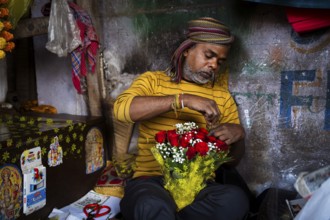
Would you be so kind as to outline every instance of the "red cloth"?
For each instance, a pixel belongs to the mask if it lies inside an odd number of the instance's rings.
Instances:
[[[295,32],[299,33],[303,33],[312,31],[328,27],[330,26],[330,9],[320,9],[298,8],[294,8],[288,7],[287,9],[286,7],[286,12],[287,18],[288,20]]]

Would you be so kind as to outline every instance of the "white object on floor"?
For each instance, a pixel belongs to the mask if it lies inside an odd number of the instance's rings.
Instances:
[[[97,203],[104,206],[109,206],[111,209],[110,213],[104,216],[96,217],[93,218],[96,220],[106,220],[115,217],[120,211],[119,202],[120,204],[121,198],[110,196],[103,195],[96,192],[92,190],[89,192],[84,196],[80,199],[73,203],[60,209],[53,209],[52,213],[48,216],[50,219],[63,220],[77,220],[86,219],[87,217],[83,211],[83,208],[88,204]],[[103,211],[102,209],[101,212]]]
[[[321,186],[321,187],[314,192],[311,197],[307,202],[302,209],[295,218],[294,220],[313,220],[311,219],[320,220],[330,220],[330,208],[329,210],[330,204],[330,178],[328,178]]]

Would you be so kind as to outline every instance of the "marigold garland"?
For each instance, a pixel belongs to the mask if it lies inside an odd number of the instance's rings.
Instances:
[[[9,32],[13,27],[10,21],[8,20],[10,15],[9,13],[9,9],[6,6],[8,2],[8,0],[0,0],[0,59],[1,59],[5,58],[6,54],[6,52],[11,52],[15,47],[15,43],[11,41],[15,38],[14,37],[13,34]]]
[[[6,42],[5,38],[0,37],[0,49],[4,49],[6,47],[7,41]]]
[[[1,18],[6,17],[9,15],[9,11],[8,8],[0,8],[0,16]]]
[[[5,30],[3,30],[0,35],[2,37],[5,39],[7,40],[5,41],[9,41],[13,39],[13,34]]]
[[[4,51],[9,52],[13,52],[11,51],[15,48],[15,44],[12,42],[7,42],[6,47],[5,45]]]
[[[213,179],[215,170],[220,167],[220,165],[231,160],[232,159],[228,156],[229,150],[229,146],[225,143],[213,136],[209,135],[207,130],[203,128],[198,128],[195,122],[187,122],[182,124],[176,124],[176,129],[168,131],[161,131],[157,133],[155,137],[156,141],[156,145],[151,150],[156,160],[161,166],[164,177],[164,188],[168,190],[175,202],[177,206],[178,211],[185,207],[193,202],[197,194],[206,186],[208,181]]]
[[[4,58],[5,56],[5,52],[2,50],[0,50],[0,59]]]
[[[3,23],[5,31],[6,30],[10,30],[14,27],[12,25],[9,21],[4,21]]]

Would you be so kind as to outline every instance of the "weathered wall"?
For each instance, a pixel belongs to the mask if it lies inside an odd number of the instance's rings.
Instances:
[[[240,168],[245,174],[246,179],[255,186],[266,186],[274,185],[287,188],[292,186],[298,173],[302,171],[309,171],[330,163],[330,159],[327,152],[330,148],[329,125],[329,85],[328,81],[329,71],[329,48],[330,32],[325,30],[320,31],[304,36],[299,36],[293,32],[286,19],[283,9],[274,7],[258,7],[249,18],[249,25],[243,29],[238,29],[237,33],[241,35],[242,49],[238,57],[231,62],[232,72],[230,83],[232,92],[239,106],[243,123],[248,132],[247,144],[248,148],[246,157]]]
[[[34,43],[37,89],[38,87],[38,98],[39,104],[47,104],[55,106],[58,112],[76,115],[87,115],[100,116],[102,112],[100,105],[100,97],[97,96],[98,92],[97,84],[99,70],[97,65],[95,74],[88,73],[83,83],[82,84],[91,89],[83,94],[78,94],[72,83],[72,66],[70,54],[66,56],[60,57],[46,49],[45,46],[49,40],[47,35],[33,36]],[[90,12],[89,5],[97,4],[96,0],[92,2],[83,0],[78,0],[73,2],[75,2],[89,14],[94,22],[94,27],[99,31],[100,40],[102,31],[99,29],[98,24],[101,19],[96,20]],[[39,18],[43,17],[41,11],[45,4],[49,3],[49,0],[34,0],[31,9],[32,18]],[[94,14],[98,14],[97,10]]]
[[[122,90],[128,86],[136,75],[148,70],[165,69],[172,53],[181,40],[184,33],[183,29],[187,20],[201,16],[212,16],[222,20],[229,25],[236,36],[236,41],[230,55],[228,66],[230,70],[229,85],[231,91],[237,102],[241,116],[241,120],[247,132],[246,144],[247,148],[246,156],[238,168],[253,190],[259,192],[270,186],[290,189],[300,171],[310,171],[329,163],[330,138],[328,134],[330,128],[329,119],[329,84],[327,80],[330,75],[329,58],[329,46],[330,32],[325,30],[302,37],[295,34],[286,19],[284,8],[265,5],[251,5],[236,1],[147,1],[127,0],[125,1],[102,1],[98,6],[99,15],[103,22],[105,55],[107,62],[108,86],[111,96],[116,97]]]
[[[48,41],[47,34],[33,37],[35,56],[36,76],[39,104],[45,104],[55,106],[58,112],[76,115],[87,115],[88,111],[86,103],[87,102],[85,97],[77,93],[73,86],[71,78],[71,60],[70,56],[63,57],[59,57],[46,49],[45,46]],[[32,13],[32,17],[42,17],[41,8],[50,1],[46,0],[35,0],[32,5],[31,9]]]
[[[187,21],[194,18],[205,15],[219,17],[225,22],[229,23],[229,20],[235,19],[235,16],[229,16],[226,5],[220,1],[209,0],[181,1],[144,1],[132,0],[130,1],[102,1],[98,6],[99,17],[103,20],[103,24],[105,55],[108,62],[108,70],[109,88],[113,97],[116,97],[121,90],[129,86],[130,82],[134,75],[149,70],[164,69],[168,66],[169,60],[176,47],[183,39]]]

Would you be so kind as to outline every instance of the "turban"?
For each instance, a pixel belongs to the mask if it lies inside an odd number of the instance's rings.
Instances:
[[[230,32],[229,28],[224,24],[217,20],[209,17],[203,17],[198,19],[189,21],[188,24],[188,31],[187,39],[181,43],[181,45],[177,48],[172,57],[171,63],[171,67],[168,69],[170,77],[174,80],[172,81],[180,82],[182,75],[182,61],[183,63],[182,55],[184,51],[185,51],[197,43],[209,43],[221,45],[227,45],[231,44],[234,40],[234,36]]]

